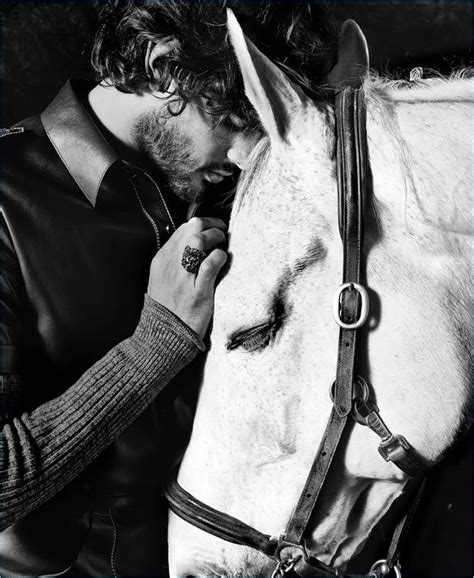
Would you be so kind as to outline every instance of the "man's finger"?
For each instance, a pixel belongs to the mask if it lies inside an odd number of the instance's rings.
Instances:
[[[224,250],[220,249],[214,249],[201,264],[198,273],[196,277],[195,286],[198,291],[202,291],[211,289],[213,290],[217,276],[227,260],[228,256]]]
[[[192,236],[187,243],[190,247],[204,251],[208,252],[213,249],[216,245],[220,244],[225,243],[227,238],[226,234],[223,230],[216,228],[212,228],[202,231],[199,233]]]
[[[208,229],[213,228],[217,228],[223,230],[227,230],[227,225],[222,220],[218,218],[208,217],[193,217],[188,221],[187,226],[191,228],[191,230],[198,232]]]

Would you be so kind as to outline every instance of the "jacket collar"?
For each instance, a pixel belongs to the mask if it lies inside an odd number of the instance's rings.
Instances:
[[[41,115],[43,125],[49,138],[67,169],[90,203],[95,206],[103,179],[108,170],[119,158],[101,133],[91,117],[80,101],[79,94],[85,94],[94,86],[80,81],[68,81],[53,101]]]

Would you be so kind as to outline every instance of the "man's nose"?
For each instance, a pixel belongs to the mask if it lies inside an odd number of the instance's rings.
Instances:
[[[236,134],[233,139],[230,147],[227,153],[228,160],[239,167],[240,169],[244,169],[247,163],[248,157],[258,141],[258,135]]]

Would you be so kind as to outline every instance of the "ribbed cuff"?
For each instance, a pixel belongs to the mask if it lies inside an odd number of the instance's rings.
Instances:
[[[177,338],[182,339],[199,348],[202,352],[206,351],[206,346],[200,337],[186,324],[170,310],[146,294],[145,296],[144,305],[139,323],[136,330],[135,334],[146,341],[158,337],[163,338],[163,332],[169,331],[174,333]]]

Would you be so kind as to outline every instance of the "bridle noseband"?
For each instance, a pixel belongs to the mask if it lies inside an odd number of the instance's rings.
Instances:
[[[187,522],[224,540],[253,548],[276,560],[277,564],[271,578],[295,575],[328,576],[339,575],[338,570],[323,563],[308,552],[304,537],[309,521],[317,503],[343,433],[351,420],[372,429],[380,438],[379,452],[386,461],[391,461],[410,477],[420,480],[426,468],[424,464],[404,437],[392,433],[382,419],[376,405],[371,401],[368,384],[357,373],[359,331],[369,317],[369,296],[361,281],[364,211],[367,193],[367,177],[368,165],[365,100],[362,89],[347,88],[336,95],[337,160],[338,184],[339,228],[343,245],[343,282],[336,292],[334,303],[334,317],[340,327],[338,347],[336,378],[330,392],[333,403],[331,414],[303,490],[283,535],[278,538],[269,536],[226,514],[205,505],[187,492],[173,479],[167,487],[166,496],[171,510]],[[413,505],[397,524],[386,559],[377,561],[366,576],[384,576],[393,570],[397,577],[401,575],[398,563],[400,545],[420,496],[420,489]]]

